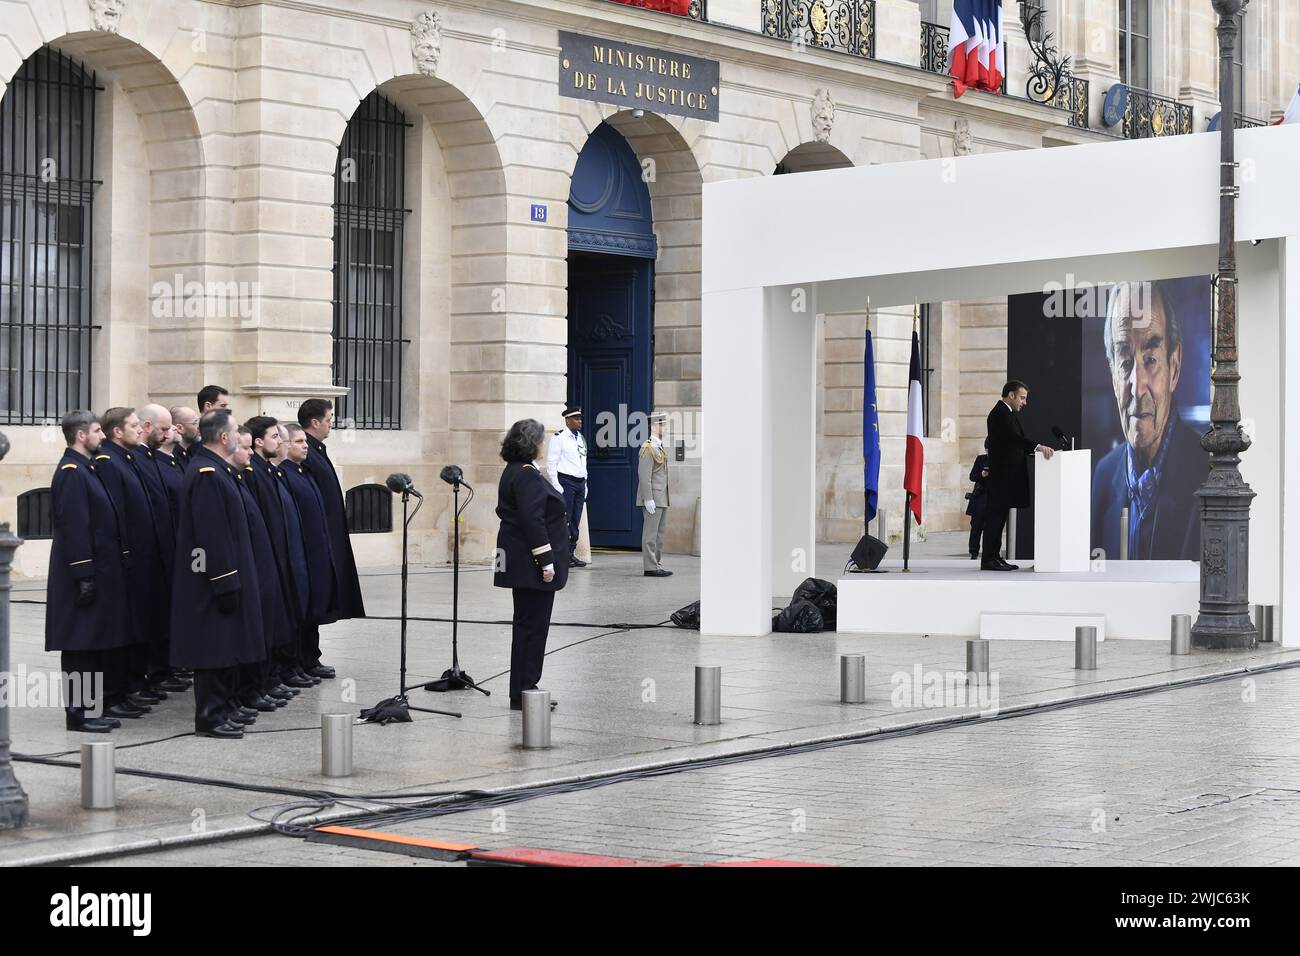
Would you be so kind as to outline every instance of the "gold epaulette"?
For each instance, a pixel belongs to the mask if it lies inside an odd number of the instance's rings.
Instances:
[[[111,456],[107,454],[98,454],[95,460],[111,459]]]
[[[211,466],[203,466],[198,469],[198,473],[204,473],[215,472],[215,468]]]
[[[76,469],[78,464],[69,462],[62,465],[60,470],[65,470],[69,468]]]

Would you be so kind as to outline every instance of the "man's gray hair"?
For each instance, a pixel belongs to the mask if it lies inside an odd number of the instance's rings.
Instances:
[[[1172,354],[1181,344],[1181,327],[1176,311],[1170,298],[1165,291],[1163,282],[1126,282],[1117,284],[1112,289],[1108,300],[1104,331],[1104,345],[1109,366],[1114,367],[1112,320],[1121,315],[1149,318],[1154,309],[1157,297],[1162,303],[1166,320],[1166,333],[1165,342],[1168,354]],[[1134,301],[1138,306],[1136,313],[1132,307]]]
[[[232,432],[233,416],[229,408],[214,408],[203,414],[199,423],[200,441],[205,444],[210,444],[218,442],[222,434]]]

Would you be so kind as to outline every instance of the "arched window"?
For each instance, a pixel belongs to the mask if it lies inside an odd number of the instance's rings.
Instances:
[[[402,311],[402,266],[404,203],[405,116],[395,105],[375,92],[361,102],[349,123],[340,145],[335,181],[334,222],[333,368],[335,384],[348,387],[350,392],[336,401],[337,418],[342,427],[397,429],[401,427]]]
[[[58,417],[70,409],[90,407],[91,381],[91,238],[94,168],[95,74],[60,52],[44,46],[18,69],[0,102],[0,423],[33,424]]]

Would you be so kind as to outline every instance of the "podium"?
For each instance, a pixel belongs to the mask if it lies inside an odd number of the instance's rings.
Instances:
[[[1034,523],[1034,571],[1050,573],[1071,572],[1079,573],[1088,571],[1090,564],[1091,452],[1087,449],[1057,452],[1048,460],[1038,453],[1035,465]]]

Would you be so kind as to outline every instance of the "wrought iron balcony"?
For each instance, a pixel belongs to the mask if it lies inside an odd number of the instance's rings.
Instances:
[[[1132,139],[1187,134],[1192,132],[1193,118],[1192,107],[1150,92],[1129,87],[1127,97],[1127,103],[1122,122],[1122,131],[1125,138]]]
[[[922,21],[921,26],[921,54],[920,67],[929,72],[943,74],[947,72],[947,57],[949,45],[950,27]]]
[[[761,0],[762,31],[765,35],[868,58],[875,57],[875,0]]]

